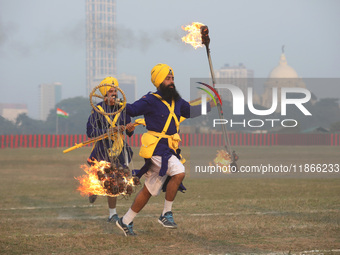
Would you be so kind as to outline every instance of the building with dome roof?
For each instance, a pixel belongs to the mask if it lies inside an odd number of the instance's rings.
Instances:
[[[291,78],[299,78],[297,73],[294,68],[293,68],[287,64],[287,61],[284,53],[282,53],[280,58],[279,65],[273,69],[270,73],[268,78],[270,79]]]
[[[278,95],[281,95],[281,87],[307,88],[301,77],[299,77],[295,69],[288,65],[286,57],[284,53],[284,47],[282,47],[282,52],[279,63],[269,74],[268,78],[264,85],[264,92],[262,96],[262,105],[267,108],[270,108],[272,105],[273,92],[273,88],[278,88]],[[280,109],[280,96],[278,96],[278,104],[277,111],[281,110]]]

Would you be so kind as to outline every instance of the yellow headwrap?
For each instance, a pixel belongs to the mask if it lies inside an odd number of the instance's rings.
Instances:
[[[155,65],[151,71],[151,80],[154,85],[158,88],[159,86],[165,79],[170,72],[174,75],[173,69],[169,66],[165,64],[160,64],[162,63]]]
[[[118,87],[119,85],[118,80],[115,78],[110,76],[108,77],[107,77],[101,81],[100,85],[106,84],[110,84],[114,85]],[[110,90],[111,86],[103,86],[99,88],[100,91],[103,96],[105,96],[108,91]]]

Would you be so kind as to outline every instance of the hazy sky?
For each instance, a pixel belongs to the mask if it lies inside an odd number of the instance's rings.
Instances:
[[[152,67],[159,62],[167,63],[174,68],[176,86],[184,98],[189,99],[189,85],[190,77],[209,77],[209,67],[204,47],[196,50],[180,41],[180,37],[186,34],[180,27],[196,20],[207,25],[210,31],[212,60],[215,70],[226,64],[235,65],[242,63],[248,68],[254,70],[255,77],[266,78],[271,70],[278,64],[281,52],[281,47],[284,43],[288,64],[296,70],[299,76],[316,78],[339,77],[340,44],[339,21],[340,0],[290,0],[286,1],[264,0],[204,0],[176,0],[170,1],[148,0],[117,0],[117,27],[119,39],[117,51],[117,72],[137,76],[138,97],[154,89],[150,81],[150,72]],[[24,103],[28,105],[30,116],[38,117],[38,85],[42,83],[62,82],[63,88],[63,99],[78,96],[86,96],[85,29],[85,0],[0,0],[0,86],[2,95],[0,103]]]

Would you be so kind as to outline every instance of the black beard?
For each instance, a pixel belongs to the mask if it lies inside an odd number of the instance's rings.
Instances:
[[[178,93],[174,84],[173,83],[167,86],[166,86],[162,83],[159,88],[163,98],[164,99],[167,101],[173,101],[171,100],[178,101],[181,97],[179,93]],[[170,85],[174,85],[173,86],[171,89]]]

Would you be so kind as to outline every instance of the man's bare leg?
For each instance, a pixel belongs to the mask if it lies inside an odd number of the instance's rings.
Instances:
[[[174,201],[175,198],[179,187],[183,180],[185,176],[185,173],[181,173],[176,175],[175,175],[171,177],[170,181],[168,183],[166,188],[166,192],[165,199],[168,201]]]
[[[150,192],[148,190],[145,185],[143,187],[136,196],[134,201],[131,207],[125,215],[124,215],[122,220],[124,224],[128,225],[128,224],[132,222],[135,216],[142,210],[149,200],[151,196]]]
[[[116,205],[117,199],[116,197],[112,197],[108,196],[108,201],[109,213],[109,217],[107,221],[110,222],[114,222],[118,220],[118,215],[116,211]]]

